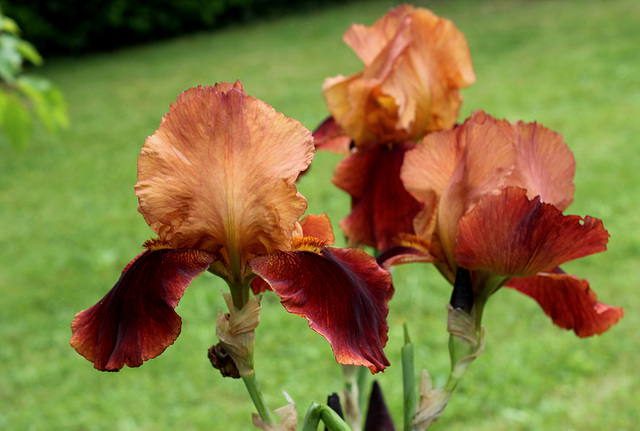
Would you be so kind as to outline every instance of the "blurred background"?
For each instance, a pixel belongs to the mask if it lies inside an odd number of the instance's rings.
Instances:
[[[39,68],[29,64],[21,72],[40,76],[61,91],[69,125],[62,121],[54,133],[40,121],[34,121],[24,145],[15,146],[5,131],[15,122],[0,122],[0,430],[250,430],[252,405],[242,382],[223,378],[207,361],[207,347],[216,343],[215,320],[225,284],[208,273],[198,278],[187,291],[177,310],[183,320],[182,335],[160,356],[135,369],[102,374],[68,345],[73,316],[102,298],[152,233],[136,209],[136,161],[145,138],[153,133],[179,93],[191,87],[241,79],[246,91],[313,130],[327,115],[321,90],[325,78],[360,71],[360,59],[342,42],[342,35],[352,22],[370,25],[398,2],[378,0],[362,1],[128,1],[2,0],[2,14],[12,18],[46,61]],[[534,302],[512,290],[499,291],[485,309],[486,353],[473,363],[434,430],[634,430],[640,422],[640,380],[637,369],[640,298],[637,292],[640,263],[640,172],[637,140],[640,135],[640,3],[635,0],[455,0],[414,1],[451,20],[468,37],[477,83],[465,90],[461,121],[477,108],[509,121],[537,121],[562,134],[577,159],[575,200],[567,213],[600,218],[611,235],[609,251],[563,265],[566,271],[588,279],[601,302],[626,308],[626,316],[604,335],[583,339],[554,326]],[[269,405],[273,408],[286,404],[280,391],[286,390],[297,403],[301,418],[312,401],[322,402],[342,385],[342,373],[326,340],[309,329],[305,320],[284,311],[275,295],[266,295],[256,339],[256,369]],[[399,351],[403,341],[402,324],[407,322],[416,348],[416,368],[428,368],[438,385],[448,376],[446,308],[452,288],[430,266],[414,264],[400,267],[394,272],[395,295],[390,304],[388,356],[393,366],[377,376],[399,428],[403,414]],[[337,156],[320,152],[298,187],[309,202],[309,213],[329,213],[339,238],[338,222],[349,212],[349,197],[330,183]]]

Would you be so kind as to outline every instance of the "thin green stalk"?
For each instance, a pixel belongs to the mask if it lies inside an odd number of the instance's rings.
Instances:
[[[276,422],[271,412],[267,406],[263,396],[259,385],[254,372],[248,375],[242,376],[242,378],[261,419],[265,422],[273,424]]]
[[[407,324],[404,324],[405,343],[401,350],[403,381],[403,401],[404,423],[404,430],[409,431],[416,411],[416,399],[415,378],[414,355],[413,345],[409,337]]]

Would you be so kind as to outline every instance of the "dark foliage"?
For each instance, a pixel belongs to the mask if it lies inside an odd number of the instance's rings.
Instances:
[[[269,18],[294,13],[307,12],[341,0],[138,0],[5,0],[0,3],[4,14],[15,19],[23,31],[23,38],[32,42],[43,55],[70,55],[107,50],[130,45],[163,39],[189,33],[212,30],[252,20]]]

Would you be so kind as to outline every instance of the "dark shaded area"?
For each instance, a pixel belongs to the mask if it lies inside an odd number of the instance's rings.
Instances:
[[[97,0],[93,1],[71,0],[10,0],[2,3],[3,13],[16,20],[22,31],[23,38],[34,44],[43,56],[60,55],[74,55],[107,50],[203,31],[208,31],[244,23],[298,13],[308,13],[326,6],[351,0],[134,0]]]
[[[378,382],[374,380],[372,387],[366,419],[364,431],[395,431],[395,429],[390,412],[389,411],[383,395],[382,390]]]

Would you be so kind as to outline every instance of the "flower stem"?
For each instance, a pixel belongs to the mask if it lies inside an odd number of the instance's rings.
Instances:
[[[328,406],[315,403],[312,403],[308,410],[304,420],[302,431],[317,431],[321,419],[329,431],[352,431],[348,424],[332,409]]]
[[[268,408],[257,380],[254,372],[247,375],[242,376],[242,378],[261,419],[265,422],[273,424],[276,422],[271,412]]]
[[[414,356],[413,345],[409,337],[407,323],[403,325],[405,337],[404,344],[401,349],[403,381],[403,401],[404,423],[404,430],[409,431],[416,411],[416,400],[415,377]]]

